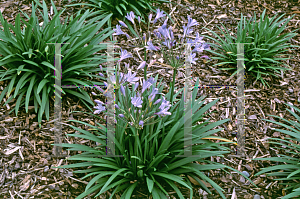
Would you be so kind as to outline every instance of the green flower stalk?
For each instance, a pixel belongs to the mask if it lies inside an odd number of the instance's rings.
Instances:
[[[167,28],[167,23],[168,19],[165,20],[163,25],[156,30],[151,34],[149,30],[150,26],[150,23],[152,23],[152,29],[155,23],[160,19],[166,16],[163,12],[158,9],[157,14],[152,22],[152,14],[149,15],[148,20],[148,28],[147,26],[148,34],[148,39],[145,33],[142,40],[142,38],[137,30],[136,25],[134,19],[134,14],[133,12],[127,15],[126,18],[133,23],[135,31],[127,25],[120,21],[120,24],[124,27],[130,29],[133,34],[137,37],[136,45],[140,47],[144,47],[144,61],[148,61],[146,60],[147,50],[152,51],[161,51],[168,64],[172,67],[173,71],[173,76],[172,83],[170,87],[171,93],[171,105],[173,102],[174,88],[177,71],[184,63],[182,54],[175,39],[173,34],[172,27]],[[201,52],[201,53],[205,50],[209,50],[210,46],[203,41],[203,37],[199,37],[199,33],[196,34],[195,40],[187,39],[193,31],[192,27],[199,24],[196,20],[191,18],[188,15],[188,22],[187,26],[183,26],[183,31],[184,33],[182,37],[177,39],[182,43],[191,43],[191,46],[194,47],[190,56],[189,59],[192,64],[196,64],[197,58],[195,58],[197,52]],[[125,34],[127,38],[131,38],[128,34],[122,31],[118,24],[114,34],[119,35]],[[152,34],[156,36],[155,42],[157,42],[160,46],[154,46],[151,38]],[[144,69],[144,79],[147,80],[146,73],[147,75],[147,66]],[[205,55],[200,58],[204,57],[211,59]]]

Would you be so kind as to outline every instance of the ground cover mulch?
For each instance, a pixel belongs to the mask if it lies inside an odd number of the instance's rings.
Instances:
[[[53,156],[54,133],[52,132],[54,113],[50,113],[50,122],[45,117],[40,130],[37,124],[37,118],[33,105],[27,114],[24,108],[20,109],[17,117],[15,113],[7,114],[16,105],[13,99],[7,106],[1,104],[0,111],[0,198],[74,198],[83,192],[89,179],[80,180],[83,175],[73,174],[71,169],[53,169],[52,166],[58,166],[68,163],[64,157],[58,158]],[[246,138],[245,142],[246,158],[235,156],[236,147],[231,145],[232,154],[228,154],[223,158],[211,158],[215,161],[221,162],[240,171],[247,171],[250,175],[250,179],[259,187],[256,188],[239,175],[232,173],[232,177],[223,171],[210,171],[209,176],[224,189],[226,198],[266,198],[271,199],[278,198],[286,194],[281,185],[265,175],[252,176],[263,168],[277,164],[269,161],[253,161],[252,158],[273,156],[284,151],[278,151],[266,142],[266,138],[273,137],[283,138],[282,134],[271,129],[277,126],[261,119],[279,120],[267,115],[277,115],[286,119],[293,119],[286,108],[285,102],[299,107],[300,95],[299,49],[288,52],[296,57],[285,62],[293,69],[282,74],[279,78],[266,78],[271,87],[267,88],[250,76],[245,76],[245,130]],[[300,27],[300,1],[245,1],[213,0],[194,1],[178,0],[176,5],[163,4],[162,9],[169,13],[178,23],[175,28],[181,34],[182,25],[187,23],[187,15],[198,21],[200,25],[193,30],[202,34],[209,34],[202,26],[217,31],[216,25],[224,24],[226,28],[234,32],[241,13],[250,18],[255,10],[259,14],[266,8],[268,16],[280,15],[286,12],[286,17],[296,14],[284,32],[292,31]],[[234,87],[224,87],[224,85],[236,86],[236,77],[230,78],[231,73],[219,70],[215,65],[216,61],[207,63],[204,59],[193,66],[193,82],[198,76],[200,80],[199,96],[205,94],[207,103],[219,97],[218,103],[211,109],[218,112],[210,114],[214,122],[222,119],[231,118],[231,121],[222,125],[223,130],[216,135],[234,141],[236,134],[236,105],[236,92]],[[87,111],[86,107],[78,99],[68,96],[63,96],[62,103],[62,122],[69,123],[84,129],[89,129],[85,126],[66,121],[72,119],[84,121],[94,125],[95,119],[83,113],[72,113],[72,111]],[[1,1],[0,7],[5,19],[14,24],[14,18],[20,9],[27,13],[31,13],[31,4],[27,1]],[[155,63],[148,73],[158,74],[167,83],[171,80],[172,71],[167,69],[163,64]],[[220,198],[216,191],[212,190],[213,194],[209,195],[195,183],[194,192],[195,198]],[[95,144],[85,140],[66,136],[62,142],[71,143],[84,143],[90,146]],[[181,89],[184,85],[183,68],[178,75],[177,87]],[[76,8],[68,7],[62,17],[75,13],[79,9],[78,5]],[[67,134],[76,132],[71,128],[63,124],[63,133]],[[300,33],[290,41],[295,45],[300,45]],[[142,189],[135,192],[135,198],[144,198]],[[54,1],[58,10],[68,3]],[[0,85],[0,93],[9,83],[4,80]],[[64,151],[64,156],[74,155],[75,152]],[[210,87],[204,85],[218,85],[223,87]],[[181,188],[189,198],[188,191]],[[131,65],[138,63],[135,61],[130,61]],[[179,5],[187,6],[189,10]],[[101,198],[107,198],[109,194]],[[53,108],[53,101],[50,102]],[[143,76],[142,72],[139,76]]]

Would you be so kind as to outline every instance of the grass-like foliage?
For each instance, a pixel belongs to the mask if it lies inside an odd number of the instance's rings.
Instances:
[[[153,4],[171,3],[176,4],[173,2],[171,2],[167,0],[88,0],[89,3],[77,3],[66,6],[72,6],[83,5],[92,7],[96,9],[96,10],[93,14],[97,16],[98,15],[105,15],[103,16],[111,15],[111,17],[107,22],[108,26],[111,27],[111,23],[113,19],[122,20],[122,21],[126,20],[125,16],[131,11],[133,11],[136,15],[141,17],[145,19],[148,19],[147,14],[151,11],[156,12],[154,11],[158,8]],[[77,0],[72,0],[72,2],[76,1]]]
[[[210,58],[222,61],[214,65],[221,65],[228,64],[234,68],[219,68],[223,70],[237,70],[238,47],[237,43],[244,43],[244,52],[245,72],[255,77],[263,83],[269,85],[264,79],[262,75],[269,75],[278,76],[274,73],[281,73],[277,70],[290,70],[289,66],[281,62],[283,60],[290,59],[284,56],[288,54],[282,54],[290,49],[288,48],[299,46],[290,45],[289,40],[297,35],[296,30],[287,33],[281,34],[285,29],[287,25],[294,15],[286,19],[282,19],[284,14],[276,19],[276,14],[272,19],[265,15],[266,11],[265,9],[261,15],[260,20],[256,20],[256,15],[254,11],[254,17],[248,20],[241,14],[241,19],[237,28],[237,33],[232,36],[222,23],[226,33],[219,27],[220,32],[225,36],[225,41],[215,32],[206,28],[208,30],[218,39],[203,35],[217,43],[208,43],[215,49],[207,50],[217,56]],[[234,75],[238,72],[236,71],[231,75]],[[287,67],[280,67],[281,64]]]
[[[171,106],[170,101],[171,91],[163,97],[161,94],[163,87],[160,81],[156,89],[158,76],[149,78],[143,85],[142,94],[136,90],[136,86],[132,90],[127,87],[121,89],[121,92],[117,92],[119,102],[116,110],[118,115],[115,131],[115,154],[123,157],[99,157],[106,155],[105,148],[107,145],[105,141],[107,128],[99,123],[95,126],[79,121],[72,121],[87,125],[94,129],[95,134],[85,130],[69,125],[77,131],[77,133],[67,135],[83,138],[100,143],[97,148],[76,144],[55,144],[56,146],[69,147],[69,150],[82,151],[82,153],[69,158],[69,160],[80,160],[84,162],[67,165],[58,168],[67,168],[90,167],[84,170],[75,170],[74,173],[88,173],[83,179],[93,175],[93,179],[88,184],[84,193],[80,194],[77,199],[83,198],[89,194],[95,192],[97,197],[109,190],[111,194],[110,199],[117,193],[121,193],[121,199],[131,198],[134,191],[140,188],[144,188],[143,194],[148,195],[148,198],[157,198],[166,199],[169,191],[176,191],[178,198],[184,199],[185,197],[177,185],[190,189],[190,199],[193,195],[193,191],[191,182],[189,177],[194,179],[210,194],[212,193],[203,182],[208,183],[225,199],[222,188],[208,177],[203,171],[228,168],[241,174],[239,171],[222,164],[210,161],[210,156],[222,156],[222,154],[229,153],[229,149],[221,144],[230,143],[232,141],[216,137],[211,135],[223,129],[212,129],[226,122],[230,119],[213,122],[204,119],[204,113],[212,107],[218,100],[211,102],[203,106],[205,96],[195,100],[198,91],[198,87],[194,88],[192,95],[192,109],[193,117],[191,118],[192,138],[188,138],[184,136],[185,124],[189,118],[185,118],[184,95],[175,105]],[[184,140],[192,139],[192,156],[179,157],[184,154]],[[225,141],[216,144],[208,139],[217,139]],[[175,101],[177,95],[182,92],[183,88],[173,96]],[[98,109],[103,110],[100,102],[98,101]],[[199,121],[203,123],[195,125]],[[161,111],[157,112],[158,107]],[[200,83],[198,79],[196,84]]]
[[[254,175],[259,175],[267,172],[269,176],[274,176],[279,177],[273,180],[280,180],[284,181],[283,185],[287,185],[286,190],[291,190],[291,193],[281,198],[286,199],[297,197],[298,199],[300,196],[300,155],[299,157],[300,147],[299,143],[300,141],[300,117],[296,113],[291,110],[287,109],[291,115],[293,115],[297,119],[296,121],[288,120],[277,116],[271,115],[272,116],[280,119],[288,123],[288,125],[278,122],[264,119],[264,120],[277,124],[290,130],[277,129],[273,129],[275,130],[289,136],[283,139],[277,138],[268,138],[272,141],[268,143],[275,145],[274,149],[280,151],[284,150],[284,154],[278,154],[277,153],[278,157],[264,158],[257,158],[253,160],[266,160],[279,162],[279,165],[273,166],[267,168],[263,168],[263,170]],[[300,112],[300,109],[292,105],[286,104],[298,112]],[[272,172],[276,170],[278,172]]]
[[[1,12],[0,20],[3,27],[0,31],[0,56],[0,65],[4,68],[0,72],[0,81],[9,80],[9,84],[2,92],[0,96],[0,103],[3,99],[5,94],[8,99],[6,103],[9,103],[13,98],[17,98],[14,110],[17,115],[20,106],[25,105],[26,112],[28,112],[28,105],[33,101],[36,114],[38,111],[38,119],[40,127],[43,114],[45,113],[48,121],[49,119],[49,101],[54,94],[55,89],[54,85],[55,81],[54,71],[56,70],[54,66],[55,43],[68,43],[61,46],[61,59],[62,74],[61,85],[101,85],[101,82],[95,82],[87,79],[87,77],[93,77],[95,72],[100,70],[98,65],[106,61],[106,57],[95,53],[106,48],[105,44],[98,44],[114,32],[108,28],[103,30],[98,34],[95,33],[106,23],[110,16],[102,17],[97,17],[103,20],[98,23],[93,23],[97,18],[95,18],[87,23],[85,20],[91,14],[88,9],[83,15],[79,11],[74,19],[71,15],[69,22],[68,17],[62,25],[60,21],[60,16],[64,10],[58,12],[53,2],[51,1],[55,15],[52,20],[49,20],[47,7],[45,1],[42,5],[37,2],[43,9],[39,11],[43,18],[43,23],[40,27],[36,12],[37,5],[32,2],[32,13],[30,18],[26,13],[23,13],[29,21],[27,22],[17,14],[15,21],[15,26],[8,23],[3,17]],[[69,89],[63,88],[62,93],[68,93],[77,97],[89,107],[88,103],[94,105],[87,92],[82,89]],[[21,28],[23,21],[23,31]]]

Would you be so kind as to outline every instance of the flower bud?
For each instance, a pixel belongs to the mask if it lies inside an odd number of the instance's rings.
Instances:
[[[137,69],[137,70],[142,69],[145,67],[146,63],[146,61],[143,61],[139,66]]]
[[[123,95],[124,97],[125,95],[125,90],[122,84],[120,88],[120,89]]]
[[[119,114],[119,117],[123,118],[125,116],[123,114]]]
[[[150,14],[148,18],[151,23],[152,15],[153,14]]]
[[[124,27],[128,28],[126,24],[122,21],[119,21],[120,25]]]
[[[139,125],[143,127],[144,122],[141,120],[139,123]]]
[[[98,100],[93,100],[98,104],[104,104],[104,103]]]
[[[116,103],[115,106],[115,108],[119,109],[119,107]]]
[[[156,101],[153,105],[159,104],[158,103],[162,100],[160,99],[156,100]]]
[[[137,82],[135,83],[134,92],[136,90],[139,85],[139,82]]]

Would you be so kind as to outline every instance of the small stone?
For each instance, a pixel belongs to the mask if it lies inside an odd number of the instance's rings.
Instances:
[[[249,177],[251,175],[246,171],[241,172],[247,177]]]
[[[49,168],[48,166],[45,166],[44,172],[46,172],[50,169]]]
[[[254,198],[252,199],[260,199],[260,195],[256,195],[258,194],[254,195]]]

